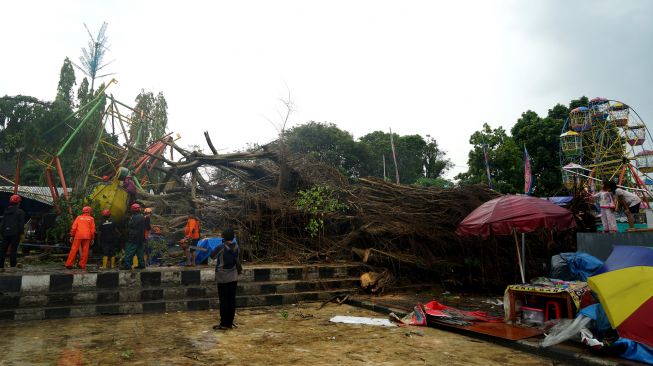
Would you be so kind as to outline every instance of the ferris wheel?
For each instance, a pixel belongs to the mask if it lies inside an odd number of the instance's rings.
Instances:
[[[643,200],[647,206],[652,197],[647,185],[653,185],[653,179],[649,178],[648,173],[653,173],[653,139],[645,124],[635,110],[623,102],[601,98],[595,98],[590,100],[587,106],[578,107],[572,110],[564,124],[560,140],[560,157],[563,175],[563,184],[570,189],[577,181],[584,181],[596,188],[605,179],[616,179],[619,185],[632,188]]]

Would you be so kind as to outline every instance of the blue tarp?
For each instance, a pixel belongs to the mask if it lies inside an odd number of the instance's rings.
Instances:
[[[578,280],[586,282],[588,277],[594,275],[597,270],[602,267],[604,263],[602,261],[591,255],[583,252],[571,252],[569,253],[561,253],[560,255],[567,263],[570,271]]]
[[[599,334],[596,334],[601,337],[603,334],[611,328],[607,315],[604,310],[600,303],[596,303],[588,306],[584,308],[579,311],[578,315],[583,315],[595,321],[594,325]]]
[[[556,197],[549,197],[545,199],[550,202],[559,206],[565,206],[571,204],[572,200],[573,200],[573,196],[560,196]]]
[[[629,360],[647,363],[648,364],[653,364],[653,349],[642,344],[625,338],[619,338],[614,344],[614,346],[625,346],[626,350],[621,354],[621,357]]]
[[[206,252],[202,251],[196,251],[196,264],[200,264],[206,260],[210,255],[211,251],[218,247],[222,245],[223,238],[206,238],[200,240],[196,246],[209,249]],[[237,243],[236,237],[232,242]]]

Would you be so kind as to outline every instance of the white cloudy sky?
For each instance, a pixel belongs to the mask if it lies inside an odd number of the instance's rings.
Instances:
[[[622,100],[637,108],[645,121],[653,117],[651,57],[653,53],[653,1],[193,1],[110,1],[88,0],[69,1],[41,0],[4,1],[0,7],[0,95],[26,94],[49,100],[54,98],[60,65],[67,55],[76,62],[87,39],[82,23],[86,22],[94,32],[106,20],[112,49],[108,58],[116,60],[107,70],[117,73],[118,84],[109,90],[118,98],[131,104],[141,88],[163,92],[169,104],[170,129],[181,133],[184,145],[203,144],[202,131],[209,130],[220,149],[231,150],[243,147],[248,142],[264,143],[273,139],[277,131],[266,119],[274,118],[288,87],[297,108],[290,122],[295,125],[309,120],[333,122],[359,137],[368,132],[390,128],[401,134],[433,135],[458,167],[450,175],[466,168],[469,135],[485,122],[510,128],[522,112],[530,108],[543,115],[556,102],[566,102],[581,95],[600,96]]]

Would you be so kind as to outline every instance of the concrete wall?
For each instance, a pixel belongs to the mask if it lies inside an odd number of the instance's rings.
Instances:
[[[653,247],[653,232],[637,232],[633,233],[618,233],[614,234],[594,233],[577,233],[577,250],[590,254],[604,261],[605,261],[612,252],[613,246],[618,245],[644,246],[649,247]]]

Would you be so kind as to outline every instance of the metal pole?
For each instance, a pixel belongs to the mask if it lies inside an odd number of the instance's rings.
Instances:
[[[81,130],[82,128],[94,113],[100,105],[102,101],[103,100],[98,100],[98,101],[88,113],[87,113],[74,131],[57,153],[56,156],[58,157],[62,155],[70,143]]]
[[[526,271],[526,262],[525,243],[525,233],[522,233],[521,236],[522,241],[521,245],[522,265],[522,271],[525,277]],[[521,279],[524,280],[524,279],[525,278]]]
[[[519,246],[519,241],[517,235],[516,229],[513,229],[513,234],[515,242],[518,261],[522,283],[522,284],[526,283],[525,280],[525,276],[522,262],[522,258]]]

